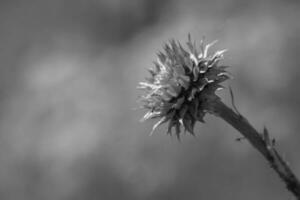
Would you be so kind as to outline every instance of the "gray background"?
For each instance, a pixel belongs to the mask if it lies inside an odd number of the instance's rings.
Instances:
[[[299,51],[300,45],[300,1],[284,1],[268,0],[264,1],[216,0],[205,1],[187,0],[183,1],[175,0],[38,0],[1,0],[0,8],[0,199],[10,200],[112,200],[116,199],[129,200],[221,199],[266,200],[293,199],[277,176],[259,154],[245,141],[237,142],[238,132],[221,120],[212,116],[206,116],[207,124],[198,124],[196,128],[197,137],[183,136],[181,142],[166,135],[163,126],[150,137],[149,133],[154,122],[138,123],[143,114],[142,110],[135,110],[138,93],[136,86],[147,74],[147,68],[151,67],[156,53],[168,39],[173,38],[185,43],[188,32],[199,41],[205,35],[208,42],[219,39],[215,49],[229,49],[222,63],[233,66],[229,69],[235,78],[224,85],[233,87],[237,108],[261,131],[265,124],[278,142],[278,147],[299,177],[300,175],[299,136],[300,98],[298,77],[300,73]],[[229,91],[225,90],[219,93],[226,103],[230,105]]]

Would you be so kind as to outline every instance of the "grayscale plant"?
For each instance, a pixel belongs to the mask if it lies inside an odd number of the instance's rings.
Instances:
[[[215,42],[205,45],[203,39],[198,50],[196,43],[192,41],[190,34],[187,43],[187,49],[182,46],[179,42],[172,40],[164,46],[164,52],[159,52],[153,68],[149,69],[150,75],[145,81],[139,83],[138,89],[142,89],[143,93],[140,99],[141,107],[147,110],[142,120],[154,119],[158,120],[152,129],[152,133],[162,124],[167,123],[167,134],[173,134],[173,128],[178,139],[183,129],[194,135],[194,126],[197,121],[202,122],[206,113],[212,114],[223,119],[241,133],[243,137],[248,140],[250,144],[260,152],[286,185],[287,189],[294,194],[296,198],[300,200],[300,183],[295,175],[287,163],[279,154],[275,147],[275,139],[271,139],[266,127],[260,134],[249,122],[235,107],[232,90],[230,89],[232,103],[234,110],[225,105],[220,97],[216,95],[215,91],[223,88],[222,83],[231,77],[226,70],[228,66],[220,65],[219,61],[223,58],[223,55],[226,50],[220,50],[210,54],[209,49]]]
[[[219,62],[222,58],[225,50],[217,51],[213,54],[209,54],[209,48],[216,42],[206,45],[201,40],[200,50],[197,49],[196,44],[192,42],[189,34],[187,45],[189,50],[184,49],[180,43],[172,39],[164,48],[164,52],[158,53],[158,57],[156,62],[154,62],[154,68],[149,70],[151,76],[144,82],[140,82],[138,88],[143,89],[145,94],[139,100],[143,103],[142,107],[148,110],[142,120],[157,118],[160,120],[153,126],[152,132],[160,125],[167,122],[168,126],[167,134],[172,134],[172,129],[174,126],[176,135],[179,137],[181,132],[180,127],[182,127],[190,133],[194,135],[194,126],[197,121],[204,122],[203,118],[207,111],[205,102],[209,102],[209,98],[215,98],[215,91],[223,88],[221,83],[230,77],[226,71],[227,66],[220,66]]]

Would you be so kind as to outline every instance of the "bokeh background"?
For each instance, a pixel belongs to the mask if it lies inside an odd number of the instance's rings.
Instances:
[[[112,200],[117,199],[130,200],[223,199],[234,200],[271,199],[294,199],[259,153],[245,141],[237,142],[238,132],[221,120],[212,116],[206,116],[206,124],[198,124],[196,128],[197,136],[183,135],[181,142],[166,135],[163,126],[154,135],[149,136],[153,122],[139,123],[144,111],[135,109],[139,93],[136,88],[137,83],[143,80],[156,55],[166,40],[173,38],[185,43],[188,32],[199,41],[204,35],[207,41],[220,40],[214,49],[229,49],[223,63],[232,66],[230,70],[235,78],[226,84],[234,89],[237,108],[260,130],[267,126],[271,134],[277,139],[278,147],[295,172],[300,178],[300,137],[299,133],[300,101],[299,83],[300,69],[299,53],[300,49],[300,1],[289,1],[267,0],[263,1],[213,0],[208,1],[188,0],[39,0],[0,0],[0,199],[7,200]],[[229,106],[230,100],[228,89],[219,93]]]

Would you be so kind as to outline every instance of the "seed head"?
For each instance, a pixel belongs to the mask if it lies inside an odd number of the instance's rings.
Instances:
[[[153,68],[149,69],[150,75],[144,82],[140,82],[138,88],[142,89],[144,93],[140,98],[143,108],[148,110],[141,120],[154,119],[160,119],[153,127],[151,135],[157,127],[164,123],[168,123],[167,133],[171,135],[174,127],[175,133],[179,139],[181,127],[193,135],[196,121],[204,122],[203,118],[208,111],[207,106],[212,98],[216,98],[215,91],[223,88],[220,84],[230,77],[226,71],[227,66],[219,66],[218,64],[223,55],[226,50],[217,51],[213,54],[209,54],[208,50],[216,41],[206,45],[201,40],[200,49],[196,49],[196,44],[192,42],[189,34],[186,49],[178,42],[171,40],[164,47],[164,52],[159,52]]]

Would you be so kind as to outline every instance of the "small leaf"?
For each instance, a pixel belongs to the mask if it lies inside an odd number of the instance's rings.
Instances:
[[[194,123],[192,121],[192,117],[191,117],[187,114],[185,118],[183,120],[184,127],[187,131],[193,135],[194,135],[194,129],[193,131],[194,126]]]
[[[170,120],[168,124],[167,133],[167,134],[172,135],[172,129],[176,124],[177,123],[173,121],[175,120]]]
[[[168,119],[168,118],[169,117],[165,116],[163,117],[154,125],[150,134],[151,136],[157,128],[162,124],[166,122]]]
[[[240,116],[242,116],[238,110],[235,105],[235,102],[233,92],[231,87],[229,87],[230,92],[231,100],[232,105],[236,113]]]

